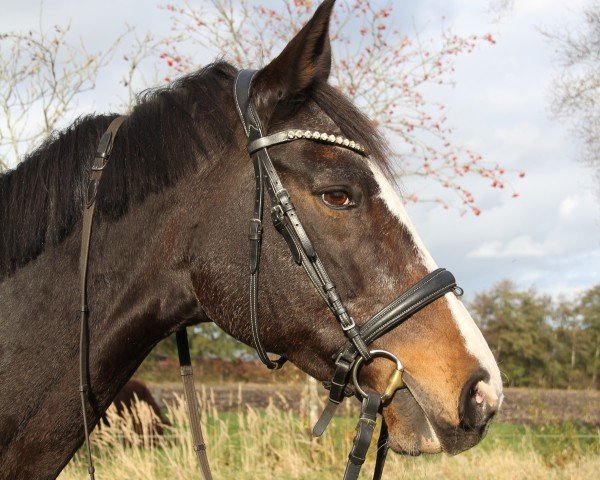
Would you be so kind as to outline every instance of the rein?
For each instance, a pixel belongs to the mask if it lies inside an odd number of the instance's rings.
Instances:
[[[120,116],[113,120],[100,140],[91,169],[85,191],[79,266],[81,303],[80,314],[80,384],[79,388],[81,401],[86,449],[88,461],[88,470],[91,480],[95,478],[95,470],[93,464],[86,408],[87,403],[93,405],[90,399],[89,350],[89,316],[87,278],[88,280],[89,252],[93,220],[96,202],[97,190],[105,168],[108,162],[112,150],[115,137],[126,117]]]
[[[287,360],[283,355],[272,360],[260,340],[258,325],[258,298],[265,187],[271,203],[270,216],[275,229],[283,236],[296,264],[303,267],[309,279],[338,322],[347,341],[332,359],[335,366],[332,381],[323,383],[329,391],[328,402],[312,432],[314,436],[321,436],[345,397],[356,395],[362,402],[361,411],[352,448],[348,457],[344,480],[356,480],[366,457],[376,425],[377,418],[398,389],[406,388],[402,376],[404,368],[400,360],[393,354],[385,350],[369,350],[370,344],[398,326],[414,314],[449,292],[462,295],[453,275],[445,269],[438,269],[428,274],[360,326],[351,317],[303,227],[288,192],[284,187],[269,155],[268,148],[280,144],[303,140],[325,143],[334,147],[344,148],[364,157],[369,156],[363,146],[340,136],[303,129],[294,129],[267,135],[250,96],[251,84],[257,70],[241,70],[235,79],[233,92],[236,109],[248,139],[248,152],[253,164],[255,179],[253,213],[249,228],[249,299],[251,328],[254,346],[261,361],[270,369],[280,369]],[[86,409],[87,404],[92,404],[89,393],[89,339],[87,293],[87,275],[92,223],[98,185],[108,161],[116,133],[126,117],[116,117],[101,138],[88,180],[84,204],[80,265],[81,307],[80,370],[80,388],[86,446],[90,479],[95,480]],[[212,480],[202,433],[188,345],[187,331],[184,327],[176,333],[180,364],[195,450],[205,480]],[[360,368],[377,357],[386,358],[395,364],[384,393],[363,390],[359,383]],[[388,449],[388,429],[383,419],[377,446],[377,459],[373,478],[377,480],[381,478]]]
[[[113,120],[101,138],[94,159],[85,192],[79,269],[80,269],[81,306],[80,315],[80,392],[88,468],[90,480],[95,480],[95,471],[91,449],[90,430],[88,423],[86,407],[88,403],[94,408],[90,397],[89,352],[89,310],[87,300],[87,281],[89,253],[97,190],[101,177],[109,159],[117,132],[125,120],[126,116],[119,116]],[[200,416],[192,370],[187,332],[187,328],[183,327],[175,333],[180,367],[180,374],[182,378],[195,452],[205,480],[212,480],[212,476],[207,455],[200,422]]]

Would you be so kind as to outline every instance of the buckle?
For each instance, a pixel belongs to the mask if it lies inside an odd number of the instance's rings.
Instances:
[[[341,321],[340,323],[342,330],[346,332],[356,327],[356,325],[354,320],[352,317],[348,317],[350,318],[350,322],[348,325],[344,325]]]
[[[382,404],[383,404],[391,399],[396,391],[406,387],[402,377],[404,367],[398,358],[393,354],[385,350],[371,350],[370,354],[372,358],[382,357],[391,360],[396,364],[396,368],[389,378],[387,386],[383,393],[380,395]],[[367,398],[367,394],[360,386],[358,380],[358,374],[364,361],[364,357],[359,357],[353,367],[352,372],[352,380],[357,393],[363,398]]]
[[[282,189],[274,193],[277,199],[280,203],[283,203],[285,201],[281,199],[285,199],[289,200],[289,195],[288,191],[284,188],[282,188]]]
[[[271,212],[271,216],[274,224],[277,221],[281,222],[284,218],[284,213],[282,208],[281,205],[277,204],[272,207]]]
[[[252,218],[250,221],[249,239],[252,240],[260,240],[262,233],[262,224],[261,220],[256,218]]]
[[[293,209],[293,205],[291,201],[290,196],[288,192],[285,188],[283,188],[275,193],[275,196],[283,212],[288,212]]]
[[[107,160],[110,154],[110,150],[112,149],[112,144],[113,134],[111,131],[107,130],[102,136],[99,143],[92,166],[92,170],[98,171],[99,170],[103,170],[107,164]]]
[[[95,155],[92,165],[91,170],[94,171],[102,171],[106,166],[108,162],[108,154],[104,152],[97,152]]]

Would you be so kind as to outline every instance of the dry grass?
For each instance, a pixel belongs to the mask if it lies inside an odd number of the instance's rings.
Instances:
[[[340,479],[343,473],[347,453],[353,433],[352,419],[342,419],[318,441],[311,439],[307,422],[296,414],[279,410],[271,406],[261,411],[247,409],[232,413],[219,413],[205,397],[203,404],[203,424],[207,437],[209,458],[216,479]],[[390,454],[384,478],[429,479],[433,478],[456,479],[478,479],[482,477],[497,479],[596,479],[600,468],[600,458],[597,454],[598,438],[592,439],[596,446],[590,449],[576,447],[565,449],[563,444],[552,461],[534,447],[531,436],[524,435],[508,442],[494,437],[493,431],[481,446],[455,457],[442,455],[411,458]],[[134,417],[122,418],[112,415],[111,427],[97,429],[93,436],[95,451],[94,455],[98,479],[124,480],[201,479],[192,448],[184,404],[179,400],[167,410],[174,427],[161,439],[153,438],[150,432],[153,414],[144,404],[138,406],[133,414],[145,428],[142,435],[134,433]],[[79,480],[85,477],[86,468],[83,455],[77,454],[60,476],[59,480]],[[364,468],[364,478],[369,478],[373,468],[374,452],[374,447]]]

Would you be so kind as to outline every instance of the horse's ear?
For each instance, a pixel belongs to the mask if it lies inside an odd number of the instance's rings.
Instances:
[[[319,7],[311,19],[297,34],[277,57],[257,74],[255,85],[262,95],[266,90],[276,93],[277,97],[288,96],[300,93],[317,80],[326,81],[329,76],[331,68],[331,49],[329,35],[329,23],[335,0],[326,0]]]

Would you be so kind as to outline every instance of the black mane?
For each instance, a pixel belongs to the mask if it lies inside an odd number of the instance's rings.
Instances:
[[[132,203],[142,201],[148,194],[158,192],[173,185],[185,174],[194,170],[199,157],[212,157],[211,153],[225,150],[233,141],[232,102],[227,101],[236,69],[228,63],[217,62],[182,78],[167,87],[149,91],[141,96],[138,104],[128,116],[119,132],[110,161],[110,168],[106,168],[98,194],[97,211],[101,217],[115,220],[124,215]],[[15,169],[0,176],[0,280],[38,256],[47,245],[56,245],[67,237],[81,217],[84,179],[87,175],[99,138],[116,115],[91,115],[80,118],[64,131],[53,134],[38,148],[27,156]],[[347,137],[357,140],[368,148],[374,161],[389,173],[384,143],[369,120],[335,89],[326,84],[316,84],[311,90],[310,96],[336,123]]]
[[[99,188],[97,208],[101,216],[116,219],[126,213],[131,203],[141,201],[150,193],[159,191],[174,184],[186,173],[195,168],[197,158],[230,143],[233,135],[227,103],[220,100],[237,71],[230,65],[221,62],[207,66],[198,72],[182,78],[168,87],[149,91],[143,95],[119,131],[110,162]],[[10,274],[40,254],[47,245],[57,245],[70,233],[82,214],[83,180],[86,176],[100,137],[116,115],[93,115],[80,118],[64,131],[51,135],[41,146],[27,156],[15,169],[0,176],[0,278]],[[204,125],[204,132],[199,129],[197,125]]]

